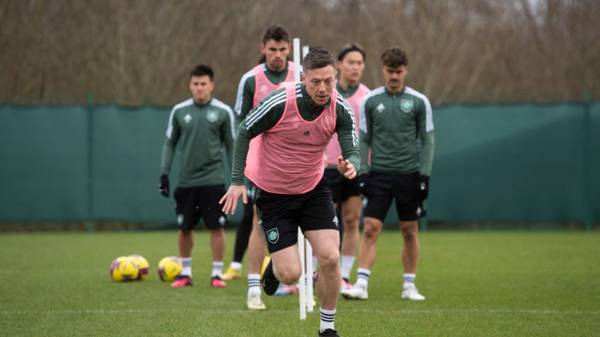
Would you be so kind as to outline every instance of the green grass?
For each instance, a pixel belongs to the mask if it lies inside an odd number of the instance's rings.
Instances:
[[[174,290],[157,278],[155,266],[161,257],[177,254],[175,232],[121,232],[115,233],[0,234],[0,336],[317,336],[318,313],[309,314],[308,321],[299,321],[297,297],[264,297],[269,310],[262,312],[250,312],[245,309],[246,280],[230,281],[227,289],[210,289],[208,277],[210,265],[207,234],[197,231],[193,263],[195,287]],[[378,245],[378,259],[371,276],[368,302],[339,301],[336,328],[344,336],[600,336],[600,232],[428,232],[421,235],[422,248],[417,283],[428,300],[422,303],[409,303],[399,299],[403,273],[400,261],[402,241],[399,231],[385,231]],[[108,267],[115,257],[134,253],[143,254],[150,261],[151,271],[148,280],[132,283],[116,283],[109,280]],[[229,254],[234,233],[228,233]]]

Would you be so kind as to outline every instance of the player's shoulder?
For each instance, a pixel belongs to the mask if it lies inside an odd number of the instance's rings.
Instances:
[[[230,106],[216,98],[213,97],[210,102],[209,104],[212,106],[229,114],[229,113],[233,113],[233,111]]]
[[[404,93],[407,95],[411,96],[421,101],[425,104],[430,104],[429,101],[429,100],[426,95],[410,87],[406,86]]]
[[[336,110],[340,112],[349,112],[353,111],[350,104],[348,103],[347,99],[343,97],[342,93],[337,92],[336,97]]]
[[[245,85],[247,84],[249,80],[253,80],[255,77],[257,69],[258,70],[262,68],[260,67],[264,68],[264,64],[260,64],[254,67],[253,67],[241,76],[240,83],[241,85]]]
[[[194,102],[192,98],[188,98],[190,99],[185,100],[174,105],[171,111],[171,117],[175,115],[178,111],[182,111],[194,106]]]
[[[380,87],[374,89],[370,91],[364,96],[362,101],[366,104],[371,101],[375,101],[379,99],[380,99],[386,95],[386,91],[384,86],[380,86]]]
[[[370,91],[370,90],[365,84],[361,83],[360,83],[358,88],[357,91],[360,95],[367,95]]]

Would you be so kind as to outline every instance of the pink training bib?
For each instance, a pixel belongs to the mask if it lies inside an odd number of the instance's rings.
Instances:
[[[359,84],[358,88],[353,95],[345,99],[350,105],[353,111],[354,115],[355,123],[355,128],[358,135],[359,132],[359,113],[360,105],[361,101],[365,95],[369,93],[369,89],[363,84]],[[336,166],[338,156],[342,155],[341,148],[338,139],[337,134],[334,134],[327,146],[326,154],[327,158],[327,162],[328,166]]]
[[[284,82],[277,84],[273,84],[268,78],[265,73],[266,64],[261,64],[254,67],[253,72],[255,79],[255,89],[253,99],[253,108],[256,108],[261,101],[272,92],[281,87],[284,83],[293,81],[294,75],[295,64],[288,61],[287,74]],[[262,141],[262,135],[259,135],[250,141],[247,159],[247,166],[251,166],[253,167],[257,165],[258,148]]]
[[[262,142],[258,150],[257,165],[251,168],[247,167],[245,172],[247,177],[261,189],[272,193],[283,194],[300,194],[308,192],[315,188],[323,176],[324,167],[323,154],[326,146],[335,132],[336,122],[336,103],[337,93],[335,89],[330,99],[330,105],[314,121],[307,121],[302,118],[298,109],[296,97],[296,83],[285,83],[286,93],[286,105],[282,116],[276,125],[262,134]]]

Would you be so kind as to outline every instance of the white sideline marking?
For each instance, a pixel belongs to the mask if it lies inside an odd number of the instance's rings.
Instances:
[[[340,311],[346,312],[361,313],[371,313],[375,312],[380,313],[423,314],[456,313],[462,314],[466,313],[471,314],[511,314],[515,313],[526,314],[555,315],[559,314],[576,315],[600,315],[600,311],[596,310],[567,310],[545,309],[447,309],[431,309],[423,310],[405,309],[393,310],[371,309],[351,309],[345,308]],[[42,314],[64,314],[68,315],[73,314],[96,314],[100,315],[129,314],[159,313],[180,312],[190,312],[189,308],[179,310],[175,309],[170,310],[164,309],[155,309],[151,310],[147,309],[97,309],[75,310],[19,310],[15,311],[7,310],[0,310],[0,314],[5,315],[19,314],[19,315]],[[238,310],[198,310],[203,313],[210,314],[222,314],[226,313],[245,314],[257,314],[253,311],[244,309]],[[268,313],[289,313],[294,310],[289,309],[269,309]]]

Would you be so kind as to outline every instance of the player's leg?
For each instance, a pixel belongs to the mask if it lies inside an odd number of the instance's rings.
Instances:
[[[249,198],[248,203],[244,204],[243,216],[239,227],[236,232],[232,262],[225,272],[222,275],[223,280],[229,280],[241,278],[242,261],[245,253],[248,246],[252,229],[252,225],[254,217],[254,205],[251,198]]]
[[[359,299],[364,300],[368,298],[368,286],[371,270],[375,262],[376,254],[376,246],[377,240],[383,228],[383,222],[391,204],[393,197],[391,189],[390,178],[387,174],[375,173],[370,173],[368,205],[366,206],[365,213],[363,235],[360,245],[359,262],[357,272],[357,281],[351,289],[341,291],[342,296],[348,299]]]
[[[266,307],[261,298],[260,272],[262,263],[265,256],[265,241],[259,225],[256,210],[256,205],[254,208],[252,226],[248,246],[248,281],[247,304],[248,309],[255,310],[264,310]]]
[[[221,278],[225,249],[225,234],[224,230],[227,224],[227,219],[218,203],[221,196],[225,194],[224,186],[220,185],[215,186],[209,186],[201,188],[198,192],[199,204],[199,209],[204,219],[205,224],[210,233],[210,244],[212,256],[211,286],[217,288],[222,288],[226,286],[225,282]]]
[[[192,251],[194,243],[192,230],[199,220],[196,208],[196,201],[194,196],[195,192],[195,188],[177,188],[174,194],[176,205],[176,211],[178,230],[178,244],[180,260],[183,266],[181,274],[177,278],[171,285],[174,288],[180,288],[192,285]]]
[[[352,286],[349,281],[356,254],[359,238],[359,228],[360,214],[362,207],[362,199],[358,196],[350,196],[341,203],[342,221],[345,233],[342,237],[341,250],[341,265],[342,287],[344,289],[348,289]]]
[[[398,175],[395,185],[397,210],[400,221],[400,226],[404,243],[402,254],[402,259],[404,267],[404,273],[403,277],[404,281],[402,296],[403,299],[418,301],[426,299],[417,289],[415,285],[417,263],[420,250],[418,219],[422,213],[421,204],[418,195],[418,173],[414,174],[406,174]]]
[[[302,203],[302,216],[301,220],[303,233],[313,247],[313,252],[317,258],[320,270],[317,284],[320,306],[320,335],[327,330],[335,334],[334,323],[341,279],[340,272],[340,255],[339,246],[340,242],[339,231],[339,221],[336,215],[330,191],[324,184],[319,184],[314,190],[308,193]]]

